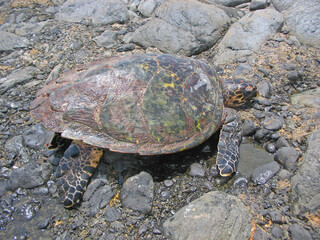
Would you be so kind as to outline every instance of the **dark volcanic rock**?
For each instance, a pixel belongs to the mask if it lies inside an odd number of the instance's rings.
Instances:
[[[10,180],[9,180],[7,185],[8,189],[9,189],[13,191],[18,188],[31,188],[42,185],[48,181],[51,175],[52,171],[52,169],[51,164],[47,163],[40,164],[32,162],[22,167],[23,168],[16,169],[12,172]]]
[[[296,175],[292,177],[291,184],[292,190],[291,195],[294,205],[294,213],[297,214],[302,215],[307,212],[313,213],[317,210],[319,213],[320,203],[320,180],[319,176],[320,168],[320,151],[319,153],[320,145],[320,130],[317,130],[311,134],[308,139],[308,147],[307,151],[303,156],[302,162],[300,167]]]
[[[251,214],[242,202],[238,198],[220,191],[213,191],[215,192],[210,192],[195,200],[181,209],[172,217],[165,221],[164,225],[163,225],[165,233],[173,239],[183,239],[187,240],[202,239],[210,239],[214,240],[223,239],[230,239],[245,240],[249,239],[251,232]]]
[[[256,184],[264,184],[276,174],[280,169],[280,167],[278,163],[274,161],[260,166],[255,169],[252,173],[251,180]]]
[[[300,156],[300,154],[295,148],[289,147],[283,147],[279,149],[278,149],[275,156],[275,159],[283,165],[285,169],[289,170],[290,171],[295,171],[298,165],[298,160]]]
[[[153,198],[154,194],[153,191],[154,185],[153,180],[150,174],[145,172],[141,172],[141,173],[135,176],[128,178],[123,185],[120,194],[121,201],[124,206],[134,210],[139,211],[143,213],[148,213],[152,210]]]
[[[108,205],[109,202],[113,196],[114,195],[111,187],[108,182],[108,181],[101,179],[95,179],[95,180],[91,182],[88,186],[88,187],[83,196],[84,204],[83,202],[83,207],[86,212],[90,215],[93,216],[97,213],[98,213],[100,209]]]

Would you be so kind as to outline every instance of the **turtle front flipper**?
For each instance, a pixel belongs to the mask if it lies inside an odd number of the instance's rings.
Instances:
[[[217,163],[219,171],[221,176],[228,176],[237,171],[238,162],[239,156],[239,147],[242,139],[242,135],[241,120],[239,114],[233,109],[229,108],[225,108],[224,113],[225,119],[220,133],[218,147]]]
[[[55,176],[57,180],[58,184],[58,192],[62,202],[66,208],[72,207],[76,202],[83,195],[84,189],[87,185],[90,178],[98,164],[103,152],[102,149],[92,146],[86,144],[78,141],[74,141],[68,148],[65,152],[57,167]]]

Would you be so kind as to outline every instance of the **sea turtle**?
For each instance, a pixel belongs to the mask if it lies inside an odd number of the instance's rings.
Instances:
[[[31,114],[35,119],[43,122],[44,126],[58,133],[64,138],[72,139],[73,143],[65,152],[56,171],[59,189],[65,207],[71,207],[81,196],[92,174],[98,163],[104,148],[117,152],[130,153],[138,153],[142,155],[153,155],[173,153],[194,147],[200,144],[221,128],[218,146],[217,165],[222,176],[228,176],[237,170],[241,136],[240,118],[237,112],[229,107],[241,105],[255,94],[257,88],[252,84],[240,79],[234,80],[221,81],[211,66],[201,60],[166,54],[134,54],[112,57],[79,67],[50,82],[39,91],[31,105]]]

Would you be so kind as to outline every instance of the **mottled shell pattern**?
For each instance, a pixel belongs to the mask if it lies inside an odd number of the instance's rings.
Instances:
[[[42,122],[48,128],[56,132],[60,132],[63,137],[82,141],[88,144],[118,152],[137,153],[144,155],[171,153],[191,148],[200,144],[221,127],[223,113],[223,106],[222,85],[213,68],[203,61],[166,54],[144,54],[112,57],[79,67],[50,82],[42,89],[38,93],[31,107],[33,117]]]

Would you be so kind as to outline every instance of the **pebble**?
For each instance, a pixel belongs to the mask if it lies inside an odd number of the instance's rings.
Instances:
[[[279,224],[282,224],[283,223],[282,216],[281,212],[279,211],[271,211],[269,214],[269,215],[271,218],[272,222]]]
[[[313,239],[311,235],[308,230],[307,230],[300,225],[296,223],[297,224],[292,224],[289,228],[289,230],[291,234],[291,239],[294,240],[311,240]]]
[[[274,161],[260,166],[255,169],[254,170],[252,173],[251,178],[254,183],[259,185],[264,184],[276,174],[280,169],[280,167],[278,163]]]
[[[279,149],[283,147],[290,147],[290,145],[287,140],[281,137],[277,140],[276,144],[276,148]]]
[[[275,153],[276,152],[276,148],[275,144],[271,143],[267,143],[269,144],[266,144],[265,148],[267,152],[271,153]]]
[[[271,84],[267,81],[263,81],[261,82],[257,85],[258,91],[261,96],[265,98],[269,98],[268,99],[271,97],[272,89],[272,88]]]
[[[164,180],[164,185],[167,187],[169,187],[173,186],[174,182],[171,180]]]
[[[195,177],[204,177],[205,175],[205,170],[201,164],[197,163],[193,163],[190,167],[189,175]]]
[[[258,227],[257,227],[254,233],[252,240],[268,240],[268,237],[266,233],[262,228]]]
[[[29,128],[23,136],[23,141],[26,146],[30,148],[36,150],[38,150],[49,147],[54,136],[54,133],[50,131],[47,131],[45,127],[41,124],[35,124],[37,125],[33,125],[30,129]]]
[[[284,166],[284,168],[292,172],[296,170],[298,166],[298,160],[300,156],[300,154],[295,148],[289,147],[282,147],[276,151],[275,158],[276,162],[277,161]]]
[[[272,227],[271,232],[272,236],[276,238],[276,239],[280,239],[282,237],[283,233],[283,230],[278,226],[276,225]]]
[[[254,135],[254,139],[259,142],[261,143],[269,140],[272,133],[270,130],[264,129],[259,129]]]
[[[108,206],[105,208],[105,212],[104,216],[106,221],[111,222],[118,221],[116,220],[120,219],[121,213],[122,212],[118,209],[114,207]]]

